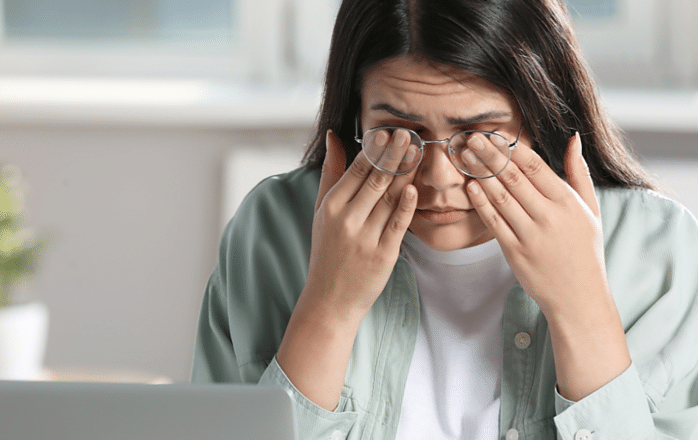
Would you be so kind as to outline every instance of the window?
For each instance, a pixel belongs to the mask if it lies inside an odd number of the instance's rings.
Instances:
[[[340,0],[0,0],[0,75],[79,76],[109,76],[202,77],[228,80],[232,78],[259,83],[319,82],[324,70],[332,26]],[[696,0],[566,0],[577,29],[580,41],[594,72],[602,86],[611,87],[698,88],[698,27],[694,23],[698,10]]]
[[[235,43],[238,24],[233,19],[237,14],[235,0],[209,0],[198,2],[175,0],[4,0],[4,37],[7,42],[36,41],[88,42],[159,43],[228,47]]]
[[[591,66],[601,85],[613,87],[679,89],[694,88],[698,86],[698,47],[695,43],[698,39],[698,29],[695,25],[695,19],[698,15],[698,3],[694,0],[567,0],[567,5],[575,24],[580,42]]]
[[[568,8],[572,14],[581,19],[595,19],[603,17],[611,17],[615,16],[618,10],[618,0],[567,0],[567,4]]]
[[[323,72],[333,22],[340,0],[0,0],[0,75],[177,76],[188,76],[251,80],[258,83],[292,81],[318,81]]]

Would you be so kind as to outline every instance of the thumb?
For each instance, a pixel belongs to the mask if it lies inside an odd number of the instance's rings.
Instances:
[[[600,211],[594,189],[592,178],[587,164],[583,156],[581,138],[577,131],[575,134],[568,142],[564,157],[564,166],[568,184],[578,193],[581,198],[589,207],[595,216],[599,217]]]
[[[346,155],[341,140],[332,130],[328,130],[326,136],[326,153],[322,168],[318,194],[315,206],[315,211],[318,210],[325,196],[329,191],[339,180],[345,172],[346,162]]]

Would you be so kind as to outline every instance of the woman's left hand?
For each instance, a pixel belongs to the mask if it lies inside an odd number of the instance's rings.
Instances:
[[[631,362],[622,323],[607,282],[600,212],[588,168],[582,156],[580,136],[576,134],[568,143],[564,159],[567,182],[562,179],[530,148],[521,145],[512,152],[512,160],[496,178],[471,180],[467,186],[469,196],[479,215],[498,241],[508,262],[521,286],[538,304],[547,319],[555,361],[557,383],[560,394],[570,400],[577,401],[597,390],[627,369]],[[475,154],[471,159],[471,166],[499,169],[506,163],[506,157],[485,138],[469,144]]]
[[[478,214],[499,242],[505,256],[523,289],[536,301],[546,315],[564,313],[565,309],[583,305],[590,295],[607,293],[603,240],[599,208],[589,171],[581,153],[581,141],[578,133],[569,140],[564,160],[568,183],[560,178],[531,148],[522,145],[512,151],[511,161],[496,178],[472,179],[468,184],[468,194]],[[482,136],[468,145],[478,158],[475,166],[501,169],[507,158]]]

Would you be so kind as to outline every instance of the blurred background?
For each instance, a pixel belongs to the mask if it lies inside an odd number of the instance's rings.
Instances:
[[[295,167],[309,139],[320,101],[322,75],[338,0],[5,0],[0,0],[0,163],[14,164],[25,180],[25,223],[54,237],[41,260],[40,272],[21,288],[21,297],[45,302],[51,314],[44,364],[49,372],[74,378],[105,377],[128,371],[132,377],[163,377],[176,382],[188,381],[198,312],[205,286],[216,260],[221,231],[243,195],[263,177]],[[698,3],[693,0],[568,0],[584,50],[599,82],[607,107],[646,166],[666,187],[670,195],[698,213],[698,37]]]

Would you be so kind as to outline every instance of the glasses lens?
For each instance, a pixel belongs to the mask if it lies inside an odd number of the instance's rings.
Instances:
[[[367,131],[364,135],[362,146],[364,153],[373,166],[387,173],[397,175],[407,173],[417,167],[421,160],[421,141],[418,135],[411,130],[391,128],[375,128]]]
[[[464,131],[457,134],[451,139],[449,153],[454,164],[466,175],[477,178],[486,178],[495,176],[503,171],[510,159],[510,153],[509,142],[502,136],[496,133],[473,131]],[[496,156],[486,164],[478,158],[476,154],[468,149],[468,143],[474,140],[473,137],[478,137],[480,141],[485,143],[486,148],[496,148],[501,154]]]

